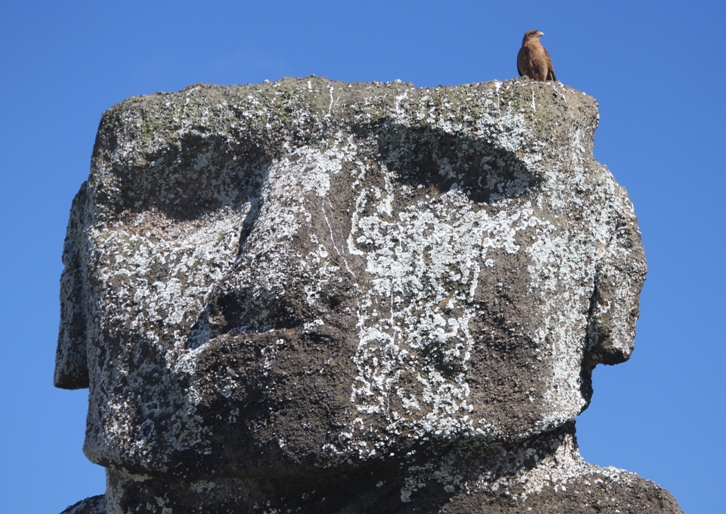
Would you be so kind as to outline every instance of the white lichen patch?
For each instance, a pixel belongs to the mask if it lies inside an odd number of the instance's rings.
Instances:
[[[564,493],[574,481],[586,484],[596,485],[604,482],[630,484],[636,479],[637,475],[612,467],[601,468],[592,464],[585,462],[580,455],[572,435],[566,435],[554,453],[546,455],[541,460],[536,451],[532,448],[521,451],[521,458],[534,459],[536,465],[530,469],[520,469],[512,475],[508,473],[500,477],[491,477],[489,473],[482,475],[473,485],[473,489],[490,492],[509,490],[516,486],[516,492],[510,496],[515,501],[524,503],[529,496],[535,496],[546,489]]]
[[[422,489],[433,483],[443,486],[444,491],[450,494],[460,490],[462,486],[466,485],[466,481],[462,475],[457,471],[457,464],[449,455],[435,462],[428,462],[422,465],[413,465],[405,469],[405,475],[404,484],[400,491],[400,496],[401,502],[406,503],[411,502],[411,496]]]
[[[92,254],[98,263],[97,276],[103,285],[100,307],[108,324],[122,323],[134,333],[152,343],[161,343],[162,338],[182,346],[191,324],[202,309],[205,295],[210,291],[210,284],[221,280],[236,258],[241,226],[250,205],[246,205],[239,209],[225,209],[203,219],[186,222],[173,221],[158,213],[150,212],[137,215],[132,223],[115,223],[111,226],[95,227],[89,238]],[[160,322],[166,327],[163,338],[154,327]]]
[[[350,398],[360,413],[384,415],[390,431],[404,429],[419,437],[425,435],[450,436],[455,433],[482,433],[493,428],[486,423],[474,422],[467,378],[467,365],[475,343],[469,330],[469,321],[478,314],[472,300],[481,273],[490,272],[479,263],[493,262],[487,253],[493,250],[503,250],[504,255],[518,252],[517,235],[522,230],[548,224],[535,217],[529,202],[502,201],[495,210],[479,208],[455,189],[435,200],[420,202],[393,214],[388,208],[396,195],[389,178],[386,192],[367,187],[359,193],[348,243],[351,252],[365,257],[372,286],[361,298],[359,317],[359,346],[354,358],[358,373]],[[361,215],[369,203],[373,204],[376,215]],[[398,398],[400,407],[390,407],[393,398]]]

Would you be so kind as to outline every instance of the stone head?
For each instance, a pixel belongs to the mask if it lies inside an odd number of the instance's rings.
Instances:
[[[380,461],[418,452],[437,452],[465,440],[484,446],[518,441],[572,422],[591,399],[590,374],[597,363],[615,364],[629,358],[646,267],[635,215],[626,193],[591,155],[598,110],[593,99],[566,87],[509,81],[454,88],[416,89],[407,84],[346,84],[317,79],[288,79],[268,85],[223,88],[200,85],[177,93],[131,99],[108,110],[101,121],[89,179],[74,200],[64,252],[61,323],[55,385],[91,388],[85,451],[93,462],[132,473],[200,478],[265,476]]]

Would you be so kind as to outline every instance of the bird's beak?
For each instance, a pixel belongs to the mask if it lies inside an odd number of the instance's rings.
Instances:
[[[539,31],[538,32],[538,36],[541,37],[545,35],[543,32]]]

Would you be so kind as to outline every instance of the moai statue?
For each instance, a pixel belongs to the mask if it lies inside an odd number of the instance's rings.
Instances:
[[[360,513],[681,512],[670,493],[634,474],[584,463],[576,445],[574,421],[591,399],[591,372],[598,363],[616,364],[630,357],[646,265],[636,218],[626,192],[591,154],[598,113],[594,99],[560,84],[520,80],[421,90],[404,83],[351,84],[311,78],[240,87],[193,86],[178,93],[131,98],[104,113],[94,150],[90,177],[74,200],[65,247],[61,292],[62,314],[55,380],[58,387],[91,389],[84,454],[107,469],[107,492],[68,508],[67,513]]]

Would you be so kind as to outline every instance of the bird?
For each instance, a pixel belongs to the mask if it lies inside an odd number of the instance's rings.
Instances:
[[[517,57],[517,65],[519,76],[526,76],[534,80],[540,81],[557,80],[555,74],[551,58],[548,52],[540,42],[540,38],[545,34],[537,30],[530,30],[525,33],[522,44]]]

